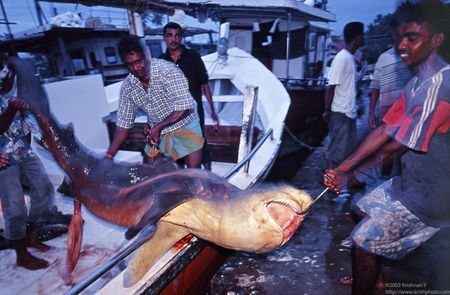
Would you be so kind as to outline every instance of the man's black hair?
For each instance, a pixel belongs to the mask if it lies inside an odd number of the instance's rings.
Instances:
[[[183,31],[182,27],[177,23],[173,22],[170,22],[166,24],[163,28],[163,33],[165,36],[167,29],[178,29],[180,32],[182,36],[184,32]]]
[[[3,67],[8,61],[9,56],[11,55],[11,51],[8,45],[1,42],[0,43],[0,67],[3,68]]]
[[[449,25],[449,10],[443,2],[439,0],[423,0],[421,1],[406,1],[401,4],[400,5],[393,14],[392,25],[396,26],[411,22],[415,22],[419,24],[426,22],[429,27],[432,34],[443,33],[447,33]]]
[[[346,44],[348,44],[352,42],[357,36],[365,34],[364,33],[364,24],[360,22],[349,22],[351,23],[347,23],[344,28],[344,40]]]
[[[450,5],[446,4],[439,0],[424,0],[412,2],[407,0],[400,5],[393,14],[392,24],[396,26],[411,22],[416,22],[417,24],[426,23],[431,33],[436,34],[443,33],[445,36],[444,40],[439,49],[440,55],[448,62],[450,62],[450,22],[449,24],[450,16]]]
[[[137,52],[142,53],[140,54],[144,55],[146,51],[146,46],[142,37],[139,37],[135,35],[128,35],[123,37],[119,40],[118,45],[119,54],[122,58],[127,54],[133,54]]]

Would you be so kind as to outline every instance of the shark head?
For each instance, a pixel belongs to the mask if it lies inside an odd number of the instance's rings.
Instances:
[[[263,253],[271,251],[284,244],[289,240],[300,225],[304,217],[301,213],[311,204],[312,199],[308,193],[290,186],[284,185],[247,190],[239,193],[231,192],[231,198],[224,200],[199,197],[190,199],[174,208],[164,215],[159,221],[155,235],[143,246],[128,266],[124,275],[123,286],[129,287],[138,282],[165,252],[186,235],[190,233],[223,247],[246,252]]]
[[[244,191],[228,200],[214,200],[192,199],[180,205],[164,216],[161,220],[187,228],[189,232],[201,238],[212,242],[226,248],[243,251],[258,253],[262,253],[271,251],[287,242],[298,228],[303,220],[304,216],[298,213],[307,208],[312,201],[312,197],[307,193],[290,186],[278,186],[269,188],[261,188]]]

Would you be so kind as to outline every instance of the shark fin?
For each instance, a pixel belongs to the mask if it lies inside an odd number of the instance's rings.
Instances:
[[[140,247],[139,250],[135,256],[130,262],[124,274],[123,285],[125,287],[130,287],[140,280],[162,255],[168,251],[173,245],[189,233],[186,228],[165,222],[159,222],[155,233],[152,238]]]
[[[73,280],[72,276],[72,272],[74,269],[78,260],[80,253],[82,237],[83,229],[83,221],[81,213],[81,202],[76,198],[74,198],[74,213],[72,216],[69,226],[67,244],[67,251],[65,271],[63,275],[63,278],[66,284],[67,285],[71,285]]]

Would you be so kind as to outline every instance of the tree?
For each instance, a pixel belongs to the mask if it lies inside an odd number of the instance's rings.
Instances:
[[[144,26],[150,28],[154,25],[157,27],[161,27],[164,21],[165,15],[160,13],[148,12],[144,13],[143,12],[142,18]]]
[[[372,64],[376,62],[380,54],[385,51],[391,46],[393,42],[392,37],[392,32],[390,24],[392,18],[392,14],[383,15],[379,14],[381,15],[377,15],[374,21],[368,25],[365,35],[365,47],[363,48],[363,52],[364,56],[369,64]]]

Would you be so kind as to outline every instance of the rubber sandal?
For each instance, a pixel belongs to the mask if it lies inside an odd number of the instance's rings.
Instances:
[[[351,286],[353,282],[353,278],[349,276],[345,276],[340,278],[339,279],[339,283],[343,285],[350,286]]]
[[[349,276],[347,276],[339,278],[339,283],[343,285],[350,286],[351,286],[353,282],[353,278]],[[385,282],[384,280],[382,281],[377,281],[375,288],[379,290],[384,290],[386,286],[385,287]]]

